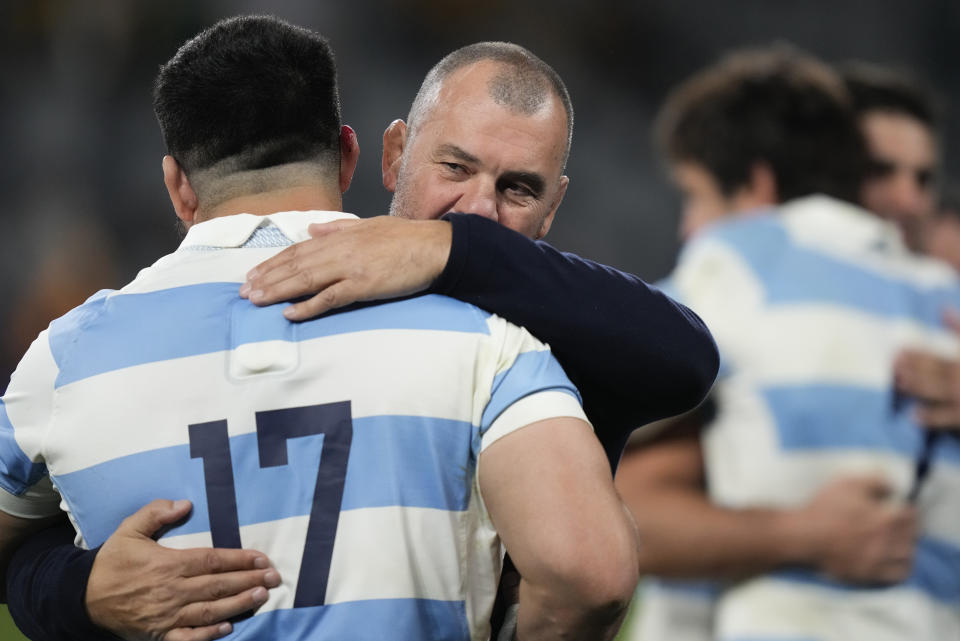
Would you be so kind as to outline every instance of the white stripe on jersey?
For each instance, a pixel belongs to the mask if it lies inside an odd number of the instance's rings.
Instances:
[[[837,592],[807,585],[760,578],[730,589],[721,597],[716,622],[716,640],[721,641],[750,638],[789,641],[796,639],[816,639],[820,641],[849,641],[853,639],[875,641],[941,641],[951,638],[960,638],[960,618],[955,610],[924,597],[920,592],[904,588],[890,588],[886,590],[843,591],[840,599]]]
[[[300,370],[285,376],[263,375],[244,380],[231,380],[223,374],[235,368],[231,352],[220,352],[169,360],[109,372],[72,383],[57,390],[62,405],[73,408],[69,423],[59,420],[54,429],[97,424],[97,440],[81,448],[65,433],[52,433],[47,443],[58,462],[53,473],[60,475],[129,454],[186,443],[188,424],[227,419],[230,436],[255,432],[254,417],[248,409],[252,406],[260,410],[351,400],[353,418],[383,415],[418,415],[427,407],[432,417],[478,424],[486,399],[477,399],[473,406],[462,402],[462,395],[447,393],[453,382],[483,379],[484,374],[475,370],[473,363],[456,359],[426,360],[421,356],[429,350],[475,354],[482,335],[468,333],[406,330],[382,330],[329,336],[298,343]],[[294,380],[311,380],[329,369],[328,363],[337,363],[337,377],[326,377],[324,387],[290,384]],[[143,416],[141,429],[131,438],[128,416]],[[493,378],[494,354],[489,354],[480,368],[487,370],[488,381]],[[166,424],[183,425],[181,431],[150,426],[159,418]],[[383,367],[385,353],[396,363],[405,363],[401,369]],[[69,453],[56,450],[57,443],[72,443]],[[179,399],[176,408],[169,405],[172,398]],[[246,400],[241,404],[231,401],[238,396]],[[489,397],[489,389],[474,392]],[[190,373],[190,381],[183,379],[185,370]],[[398,393],[383,394],[386,388]]]
[[[447,536],[451,529],[465,533],[466,513],[422,508],[390,506],[344,511],[340,513],[325,603],[335,603],[372,599],[413,598],[459,600],[463,598],[458,572],[460,564],[457,548]],[[293,607],[309,515],[249,525],[240,527],[243,548],[261,550],[269,557],[282,578],[282,586],[270,590],[270,599],[258,612]],[[211,546],[209,531],[160,539],[164,546],[181,549]],[[407,547],[405,541],[417,541],[419,545]],[[356,559],[366,559],[362,567],[356,563]],[[396,537],[383,535],[387,532],[397,533]]]

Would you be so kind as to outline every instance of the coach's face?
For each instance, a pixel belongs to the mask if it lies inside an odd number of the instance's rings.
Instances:
[[[554,95],[535,113],[528,115],[500,106],[488,94],[488,83],[497,70],[495,63],[483,61],[457,70],[443,82],[436,98],[421,116],[415,131],[411,132],[402,120],[391,123],[384,135],[383,178],[385,187],[395,193],[390,213],[410,218],[435,219],[448,212],[465,212],[485,216],[531,238],[540,238],[547,233],[569,181],[562,173],[567,137],[566,115],[560,100]]]

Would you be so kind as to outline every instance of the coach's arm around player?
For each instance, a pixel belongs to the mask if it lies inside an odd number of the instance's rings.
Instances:
[[[281,578],[266,556],[252,549],[209,549],[175,550],[159,546],[152,537],[159,531],[185,518],[192,511],[190,501],[154,500],[126,519],[100,548],[88,550],[73,546],[75,531],[63,515],[41,519],[18,518],[0,510],[0,566],[6,573],[3,602],[8,602],[16,624],[31,640],[68,639],[105,641],[109,639],[163,639],[167,641],[209,641],[233,631],[227,620],[262,605],[267,599],[267,589],[279,586]]]
[[[30,518],[16,516],[0,510],[0,573],[6,574],[10,559],[14,551],[18,549],[29,536],[57,522],[60,517]],[[8,599],[6,581],[0,583],[0,602],[6,603]]]

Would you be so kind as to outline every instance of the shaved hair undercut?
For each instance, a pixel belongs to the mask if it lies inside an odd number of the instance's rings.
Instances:
[[[526,115],[533,115],[546,104],[551,94],[559,99],[565,111],[567,123],[567,139],[564,157],[564,166],[569,155],[572,138],[574,114],[568,90],[560,77],[553,68],[522,46],[505,42],[480,42],[457,49],[440,60],[427,74],[413,102],[407,120],[411,136],[415,135],[417,128],[433,104],[445,79],[458,70],[481,61],[491,61],[503,67],[488,83],[488,94],[495,103],[513,111]]]

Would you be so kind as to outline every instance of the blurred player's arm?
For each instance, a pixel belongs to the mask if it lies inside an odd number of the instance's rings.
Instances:
[[[257,267],[240,292],[261,306],[310,294],[316,295],[287,309],[288,317],[298,321],[359,300],[379,299],[424,291],[446,295],[481,307],[528,329],[551,348],[582,395],[586,412],[596,424],[633,427],[691,409],[706,395],[716,376],[718,363],[717,349],[705,325],[695,313],[634,276],[557,250],[543,242],[531,240],[491,220],[467,214],[448,214],[443,221],[413,221],[392,217],[342,221],[310,226],[311,239],[286,249]]]
[[[557,418],[537,422],[509,434],[491,444],[481,454],[477,472],[483,500],[507,550],[522,576],[516,637],[519,641],[578,639],[594,641],[615,637],[637,582],[636,535],[629,515],[613,488],[607,460],[588,423],[576,418]]]
[[[789,564],[812,565],[838,579],[861,583],[890,583],[904,579],[910,572],[916,536],[916,514],[911,507],[894,505],[888,500],[890,491],[883,481],[873,478],[844,478],[825,485],[807,504],[795,509],[731,509],[713,505],[706,493],[698,425],[691,423],[663,432],[648,443],[631,444],[617,471],[616,487],[635,516],[640,539],[639,566],[641,574],[680,578],[743,578]]]
[[[917,400],[916,418],[920,424],[930,429],[960,431],[960,360],[915,349],[908,349],[898,354],[895,364],[895,383],[899,391],[913,397]],[[944,322],[954,334],[960,336],[960,312],[953,310],[946,310],[944,314]]]

